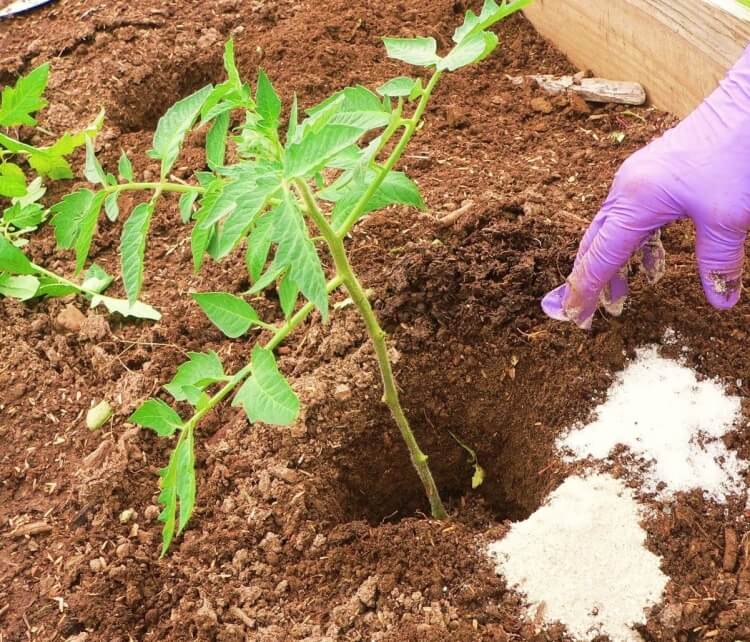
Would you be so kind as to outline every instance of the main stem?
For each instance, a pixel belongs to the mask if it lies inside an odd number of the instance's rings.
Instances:
[[[428,456],[421,450],[402,408],[392,369],[386,341],[386,334],[380,325],[366,294],[348,259],[343,241],[332,228],[319,208],[309,187],[303,180],[296,180],[295,185],[302,197],[309,214],[325,239],[331,253],[337,272],[363,319],[376,354],[384,390],[383,400],[390,410],[408,449],[411,461],[423,485],[430,504],[432,516],[437,519],[445,519],[447,514],[428,464]]]

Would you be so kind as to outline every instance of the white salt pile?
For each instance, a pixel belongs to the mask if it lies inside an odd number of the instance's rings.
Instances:
[[[496,561],[497,572],[505,576],[509,584],[525,594],[530,604],[530,617],[540,617],[545,624],[561,622],[575,639],[587,640],[606,633],[613,642],[634,642],[641,639],[631,625],[645,621],[645,610],[659,601],[668,579],[660,570],[660,559],[645,548],[645,533],[639,524],[639,508],[631,492],[622,482],[607,475],[594,475],[587,478],[571,477],[549,496],[547,503],[525,521],[516,523],[504,538],[491,544],[489,551]]]
[[[667,485],[662,496],[697,488],[703,489],[708,497],[723,501],[727,495],[743,492],[742,476],[748,464],[728,450],[720,439],[741,416],[740,398],[727,394],[720,384],[712,380],[697,381],[695,372],[675,361],[660,357],[655,347],[639,349],[636,359],[620,374],[608,393],[607,400],[595,410],[596,419],[585,426],[575,429],[559,441],[559,447],[572,453],[571,459],[606,459],[618,444],[626,446],[632,454],[648,462],[648,471],[643,482],[643,490],[656,491],[660,481]]]

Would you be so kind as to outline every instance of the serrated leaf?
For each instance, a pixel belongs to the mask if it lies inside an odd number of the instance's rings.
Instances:
[[[217,116],[211,126],[206,136],[206,159],[209,167],[219,167],[224,164],[226,148],[226,140],[230,122],[230,115],[228,111]]]
[[[207,85],[194,93],[178,101],[171,107],[167,111],[158,122],[153,141],[153,149],[148,153],[151,157],[162,161],[161,170],[161,177],[165,178],[171,169],[179,154],[184,137],[191,128],[197,118],[206,99],[213,89],[211,85]]]
[[[307,299],[315,305],[324,320],[328,318],[328,296],[325,277],[319,256],[296,203],[289,193],[285,193],[284,201],[274,225],[273,239],[278,245],[273,263],[278,268],[289,268],[289,276]]]
[[[170,457],[168,466],[160,471],[161,485],[159,501],[164,507],[158,519],[164,523],[162,533],[162,556],[167,552],[175,534],[181,532],[189,520],[194,508],[196,488],[193,428],[190,428],[183,433]],[[179,519],[178,516],[178,502],[179,504]]]
[[[58,246],[64,249],[69,249],[73,247],[78,237],[82,221],[94,203],[95,193],[85,187],[77,191],[68,194],[60,201],[51,207],[50,211],[53,216],[51,222],[55,229],[55,234]]]
[[[229,338],[236,338],[243,335],[259,318],[252,306],[239,297],[228,293],[218,292],[207,292],[205,293],[195,293],[191,296],[199,305],[209,319]]]
[[[79,273],[83,268],[86,260],[88,256],[91,244],[97,225],[99,216],[106,194],[102,191],[96,193],[93,198],[90,207],[81,220],[78,231],[78,235],[74,245],[76,257],[76,273]]]
[[[127,181],[132,182],[134,177],[133,172],[132,164],[124,150],[121,150],[121,155],[118,162],[118,171],[119,175]]]
[[[453,41],[458,44],[467,38],[487,28],[496,22],[529,5],[534,0],[512,0],[514,1],[503,0],[499,6],[495,0],[485,0],[481,13],[478,17],[470,10],[466,12],[464,23],[455,30],[453,37]]]
[[[215,201],[209,213],[197,224],[206,229],[216,225],[215,232],[208,249],[211,256],[216,260],[226,257],[249,231],[256,217],[264,208],[269,197],[279,188],[280,177],[267,181],[268,176],[256,176],[249,174],[224,185],[219,196]]]
[[[418,37],[416,38],[383,38],[388,57],[402,61],[417,66],[431,66],[437,64],[441,58],[437,55],[437,41],[433,38]]]
[[[54,179],[58,179],[73,178],[73,173],[67,161],[61,155],[50,152],[50,148],[37,148],[23,143],[1,133],[0,134],[0,146],[12,152],[26,155],[30,166],[34,169],[42,176],[48,176]]]
[[[17,229],[35,229],[44,219],[45,209],[37,203],[30,203],[26,205],[22,205],[20,200],[15,200],[12,206],[5,210],[2,217],[5,222],[11,224]]]
[[[116,221],[119,216],[119,206],[118,204],[119,192],[113,192],[106,197],[104,204],[105,213],[108,219],[112,222]]]
[[[193,206],[199,194],[196,190],[190,192],[186,192],[181,195],[179,201],[179,209],[181,221],[185,223],[189,222],[193,213]]]
[[[18,275],[25,275],[34,274],[35,271],[31,263],[22,251],[9,242],[3,235],[0,235],[0,272],[7,272]]]
[[[42,97],[47,85],[49,73],[49,63],[44,63],[25,76],[19,77],[14,87],[7,86],[3,89],[0,101],[0,127],[14,127],[23,125],[30,126],[36,125],[36,120],[30,115],[44,107],[49,103]]]
[[[24,301],[33,298],[37,294],[40,284],[39,279],[31,275],[24,275],[18,276],[2,273],[0,276],[0,295]]]
[[[99,294],[105,290],[114,280],[112,276],[108,274],[105,270],[98,265],[94,263],[88,269],[85,274],[81,287],[83,289]]]
[[[395,97],[409,97],[418,85],[418,81],[410,77],[400,76],[390,80],[378,87],[376,91],[382,96]]]
[[[258,73],[258,77],[255,97],[257,113],[261,116],[261,127],[271,130],[276,130],[279,125],[279,120],[282,107],[282,103],[265,71],[260,69]]]
[[[287,319],[291,316],[294,311],[298,297],[299,292],[299,288],[290,277],[289,274],[285,274],[282,278],[277,288],[277,290],[281,307],[284,314]]]
[[[179,366],[172,380],[163,387],[178,401],[183,401],[187,400],[191,403],[198,400],[201,394],[195,394],[195,390],[199,393],[212,384],[226,379],[222,363],[217,354],[213,350],[206,353],[188,352],[189,360]]]
[[[201,266],[207,248],[213,233],[213,226],[207,226],[205,222],[212,211],[216,202],[221,194],[223,187],[223,182],[219,179],[213,178],[211,182],[206,185],[206,191],[201,199],[198,210],[195,215],[195,223],[191,235],[191,248],[194,270],[197,273]]]
[[[258,219],[247,239],[246,263],[251,280],[253,283],[257,282],[261,275],[268,258],[272,241],[272,236],[274,225],[274,217],[278,215],[278,210],[275,210]]]
[[[363,208],[362,215],[396,204],[412,206],[423,210],[425,206],[417,185],[407,176],[401,172],[390,171],[377,190]],[[368,188],[374,176],[373,172],[368,174],[366,180],[351,184],[338,195],[327,192],[326,197],[337,202],[331,214],[331,222],[334,228],[338,229],[344,222],[353,208]]]
[[[437,69],[453,71],[460,68],[480,61],[487,57],[495,48],[498,43],[498,38],[493,32],[480,32],[465,38],[450,51],[437,65]]]
[[[251,422],[261,421],[265,423],[277,425],[289,425],[295,421],[299,412],[299,400],[289,384],[279,371],[273,353],[256,345],[252,350],[251,363],[251,376],[243,385],[237,393],[232,403],[233,406],[242,406]]]
[[[342,89],[306,112],[314,119],[309,123],[305,122],[305,127],[312,125],[312,129],[319,130],[323,128],[317,119],[332,105],[337,106],[326,123],[341,124],[360,129],[362,133],[377,128],[386,126],[390,121],[391,113],[383,104],[378,96],[362,85]]]
[[[122,277],[128,300],[131,304],[135,303],[140,293],[143,281],[143,265],[147,236],[154,209],[153,202],[139,204],[135,207],[123,226],[120,245]]]
[[[362,133],[360,129],[343,125],[329,124],[320,131],[306,134],[300,142],[292,144],[288,149],[285,158],[285,174],[286,178],[305,177],[310,177],[325,167],[329,159],[333,157],[357,141]]]
[[[86,138],[86,151],[84,173],[86,180],[93,184],[107,185],[106,174],[96,156],[92,138]]]
[[[95,307],[101,304],[105,306],[110,313],[118,313],[125,317],[132,317],[158,321],[162,316],[156,309],[149,305],[139,301],[131,305],[127,300],[115,298],[99,294],[91,298],[91,308]]]
[[[27,191],[26,178],[22,169],[14,163],[7,162],[0,164],[0,196],[10,198],[26,196]]]
[[[182,428],[183,422],[179,415],[170,406],[160,399],[152,398],[143,403],[129,418],[128,421],[143,427],[150,428],[160,436],[165,437],[171,436],[178,430]]]

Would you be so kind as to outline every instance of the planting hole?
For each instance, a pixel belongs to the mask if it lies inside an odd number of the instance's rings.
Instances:
[[[586,399],[580,378],[573,380],[548,360],[498,354],[492,347],[462,348],[464,357],[457,359],[455,367],[447,368],[444,355],[422,353],[404,357],[399,374],[403,400],[412,425],[446,503],[455,507],[463,496],[480,494],[498,520],[527,518],[563,479],[563,469],[554,443],[560,427],[585,416],[590,408],[589,402],[571,403],[571,399]],[[346,443],[335,444],[332,493],[344,493],[335,501],[343,521],[364,519],[373,524],[428,511],[423,489],[409,461],[406,449],[388,410],[375,398],[377,387],[371,387],[370,397],[347,418]],[[477,490],[471,488],[473,470],[468,452],[455,440],[451,433],[475,452],[486,476]]]

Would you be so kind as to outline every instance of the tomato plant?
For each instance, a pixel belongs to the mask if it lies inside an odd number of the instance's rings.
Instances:
[[[300,404],[295,392],[278,369],[274,350],[316,309],[324,322],[330,314],[329,296],[343,287],[362,318],[378,361],[386,402],[400,431],[436,519],[447,516],[425,454],[419,446],[401,406],[388,352],[387,339],[348,256],[345,240],[359,220],[368,213],[395,204],[424,208],[418,186],[396,166],[410,141],[420,128],[429,101],[442,75],[483,60],[497,47],[498,39],[489,26],[529,4],[531,0],[486,0],[479,16],[469,11],[453,36],[453,47],[441,56],[434,38],[383,38],[388,56],[428,71],[424,80],[421,75],[394,77],[373,91],[363,86],[347,87],[301,114],[296,96],[291,103],[288,118],[282,128],[282,102],[265,72],[259,71],[254,91],[241,78],[235,64],[233,42],[227,43],[223,57],[227,79],[215,86],[208,85],[174,104],[158,122],[149,156],[162,164],[158,182],[134,182],[130,161],[123,154],[118,167],[120,182],[102,168],[89,146],[85,174],[94,187],[79,189],[51,208],[59,245],[75,250],[78,270],[83,268],[102,207],[111,219],[118,217],[118,196],[125,191],[150,192],[152,196],[132,209],[123,227],[120,246],[122,277],[130,306],[135,306],[143,284],[145,248],[157,201],[167,192],[178,192],[181,221],[192,224],[191,241],[192,259],[196,272],[207,259],[222,260],[243,245],[251,288],[246,293],[212,292],[197,293],[192,297],[208,317],[227,337],[238,338],[255,329],[264,332],[268,340],[255,342],[247,366],[228,374],[216,352],[192,352],[164,388],[174,401],[193,407],[187,419],[162,398],[150,398],[129,419],[165,438],[177,438],[168,463],[161,471],[162,555],[189,520],[195,504],[196,484],[194,449],[197,427],[204,417],[233,394],[232,405],[242,407],[250,421],[287,426],[297,419]],[[187,134],[195,127],[205,128],[206,171],[197,172],[193,183],[176,183],[168,178]],[[285,321],[275,324],[264,322],[246,298],[275,286]],[[227,163],[227,146],[232,145],[233,162]]]

